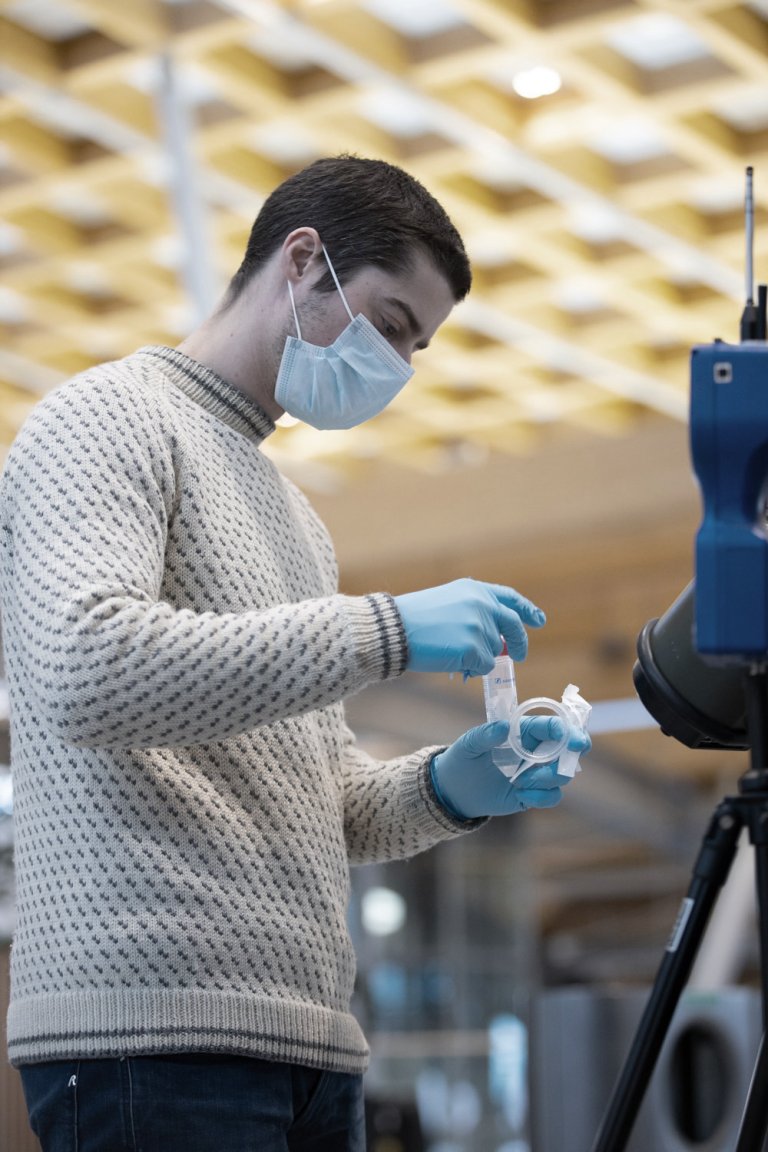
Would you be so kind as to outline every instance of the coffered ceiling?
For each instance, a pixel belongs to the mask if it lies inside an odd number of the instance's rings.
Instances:
[[[555,426],[600,440],[628,434],[649,409],[677,422],[686,420],[688,347],[716,336],[735,340],[745,292],[744,166],[756,167],[756,276],[768,272],[768,0],[222,0],[0,0],[0,443],[7,444],[36,397],[79,368],[155,341],[176,343],[211,306],[239,261],[252,218],[277,181],[319,155],[347,151],[383,157],[406,166],[444,203],[464,236],[475,270],[474,290],[419,361],[415,379],[385,414],[363,427],[343,434],[317,433],[303,426],[280,428],[270,449],[311,488],[342,477],[353,463],[384,459],[422,473],[479,461],[489,453],[528,454],[544,449]]]

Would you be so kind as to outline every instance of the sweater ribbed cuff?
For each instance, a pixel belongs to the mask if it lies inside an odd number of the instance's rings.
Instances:
[[[408,655],[407,643],[402,619],[392,596],[386,593],[374,593],[359,597],[345,597],[350,614],[352,634],[359,662],[364,678],[368,683],[397,678],[406,670]]]
[[[405,787],[404,797],[409,820],[425,834],[432,844],[474,830],[484,825],[491,818],[485,817],[465,819],[458,818],[442,801],[434,785],[431,769],[432,759],[447,749],[445,745],[421,749],[408,759],[415,761],[415,769]],[[435,836],[435,824],[442,832]]]

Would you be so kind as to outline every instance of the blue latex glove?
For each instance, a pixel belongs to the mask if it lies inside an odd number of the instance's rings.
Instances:
[[[484,675],[493,669],[495,657],[503,650],[502,637],[506,642],[512,660],[523,661],[527,652],[527,637],[525,626],[541,627],[546,619],[544,613],[531,602],[511,588],[468,579],[459,579],[448,584],[394,597],[404,625],[408,647],[408,670],[423,672],[462,672],[468,675]]]
[[[476,727],[463,734],[448,748],[434,757],[431,766],[432,781],[438,798],[450,814],[461,820],[510,814],[532,808],[548,808],[558,804],[562,796],[561,789],[571,778],[557,774],[557,762],[538,764],[527,769],[511,782],[492,761],[492,750],[506,740],[509,730],[508,721],[498,721]],[[546,739],[562,739],[566,727],[558,717],[542,716],[525,717],[521,724],[521,743],[531,751]],[[568,749],[586,753],[591,746],[589,734],[574,726],[569,733]]]

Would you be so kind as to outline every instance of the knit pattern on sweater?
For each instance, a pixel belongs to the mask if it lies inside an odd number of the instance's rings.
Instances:
[[[305,498],[259,448],[274,425],[255,403],[194,361],[169,348],[149,348],[74,378],[39,403],[15,441],[0,481],[0,600],[10,693],[18,906],[7,1039],[12,1062],[182,1051],[232,1052],[357,1073],[365,1068],[368,1046],[349,1008],[356,966],[346,924],[350,864],[408,857],[466,829],[442,810],[428,782],[432,748],[382,763],[358,750],[344,719],[342,699],[368,685],[403,673],[408,654],[399,613],[387,593],[351,598],[338,593],[336,561],[328,534]]]

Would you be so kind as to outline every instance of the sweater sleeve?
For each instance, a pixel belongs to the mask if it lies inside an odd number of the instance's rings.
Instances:
[[[426,747],[407,755],[386,761],[377,760],[358,747],[353,732],[343,723],[343,750],[341,762],[343,777],[345,836],[350,862],[355,865],[409,858],[432,847],[439,842],[476,829],[488,822],[486,818],[464,821],[456,820],[440,803],[433,788],[429,767],[432,759],[444,746]]]
[[[402,673],[406,658],[404,632],[394,601],[384,593],[363,597],[329,596],[252,611],[220,613],[178,609],[161,598],[165,546],[178,492],[178,451],[172,424],[155,397],[100,379],[78,390],[63,388],[39,404],[10,452],[0,487],[1,590],[6,658],[13,667],[15,690],[26,694],[42,724],[57,738],[74,745],[112,747],[188,745],[226,739],[267,723],[327,706],[375,681]]]

